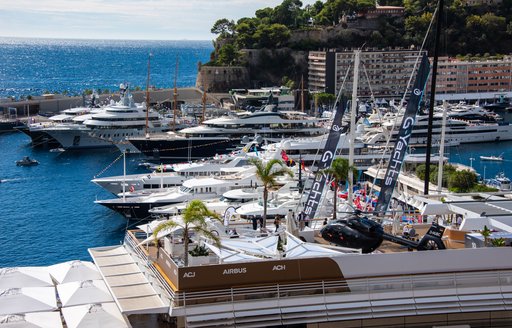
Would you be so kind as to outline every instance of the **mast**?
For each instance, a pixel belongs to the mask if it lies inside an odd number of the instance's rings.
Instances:
[[[176,124],[177,106],[177,98],[178,94],[177,87],[177,76],[179,65],[179,60],[177,56],[176,58],[176,62],[174,78],[174,83],[173,102],[173,130],[176,131]]]
[[[302,74],[301,79],[301,112],[305,113],[304,112],[305,108],[304,99],[304,79]]]
[[[147,71],[147,75],[146,94],[146,115],[145,134],[147,138],[148,136],[148,128],[149,116],[150,96],[149,90],[150,78],[150,63],[151,53],[149,53],[148,58]]]
[[[430,160],[432,140],[433,113],[434,109],[436,84],[438,57],[438,52],[440,35],[442,15],[443,12],[444,0],[439,0],[438,5],[438,14],[436,22],[436,31],[434,43],[434,53],[432,73],[431,82],[430,99],[428,121],[427,143],[425,169],[425,173],[424,194],[428,196],[429,188],[429,180],[428,178],[430,174]]]
[[[354,70],[353,87],[351,105],[350,125],[349,136],[349,166],[350,168],[354,166],[354,153],[355,131],[355,120],[357,108],[357,95],[359,72],[359,67],[361,50],[356,50],[354,53]],[[354,181],[353,170],[349,169],[348,180],[349,185],[348,196],[347,200],[350,205],[353,201],[353,189]]]
[[[443,100],[443,107],[442,128],[441,132],[440,149],[439,154],[438,171],[438,175],[437,192],[441,194],[442,188],[443,166],[444,153],[445,137],[446,124],[447,108],[447,102]]]
[[[206,89],[204,83],[204,77],[201,73],[202,87],[203,85],[202,104],[202,118],[200,123],[204,122],[205,121],[206,105]]]

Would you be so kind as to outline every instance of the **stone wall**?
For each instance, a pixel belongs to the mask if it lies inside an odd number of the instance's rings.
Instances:
[[[196,87],[207,91],[208,92],[225,92],[231,89],[240,88],[250,88],[249,71],[247,67],[239,66],[201,66],[198,70],[196,81]]]

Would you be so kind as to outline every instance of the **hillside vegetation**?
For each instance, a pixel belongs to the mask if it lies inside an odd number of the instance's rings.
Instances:
[[[241,59],[240,49],[263,49],[290,48],[296,50],[317,50],[323,48],[335,48],[368,47],[401,47],[420,46],[422,42],[436,7],[437,1],[419,0],[381,0],[380,5],[402,6],[406,9],[403,17],[389,17],[381,16],[372,20],[371,29],[357,27],[367,19],[365,15],[368,11],[375,8],[375,2],[371,0],[334,0],[318,1],[314,4],[304,6],[300,0],[284,0],[281,4],[273,8],[263,8],[256,11],[254,17],[244,17],[235,22],[224,18],[217,21],[210,31],[218,36],[215,41],[215,50],[212,54],[210,64],[226,66],[244,64]],[[440,55],[477,57],[512,53],[512,0],[504,0],[501,4],[493,6],[482,5],[478,6],[467,6],[462,0],[446,0],[445,5]],[[323,39],[307,38],[308,33],[301,33],[306,37],[292,38],[293,33],[335,28],[342,29],[344,33],[335,33],[336,36]],[[432,46],[432,36],[426,46],[428,51]]]

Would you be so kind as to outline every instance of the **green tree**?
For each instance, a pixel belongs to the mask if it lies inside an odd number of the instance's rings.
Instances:
[[[234,45],[228,43],[223,45],[219,51],[218,56],[218,64],[222,65],[229,66],[237,64],[240,57],[240,54]]]
[[[344,158],[335,158],[332,162],[331,166],[321,171],[321,175],[322,174],[330,175],[334,182],[334,189],[333,204],[334,208],[333,215],[333,220],[336,220],[337,216],[337,207],[338,189],[340,184],[348,182],[349,173],[352,169],[353,177],[357,177],[357,169],[350,166],[348,160]]]
[[[220,34],[220,36],[224,38],[233,34],[234,30],[235,24],[233,20],[229,20],[225,18],[223,18],[216,21],[211,29],[211,33],[216,34]]]
[[[158,233],[165,230],[175,228],[181,228],[184,242],[184,265],[188,267],[189,243],[189,238],[192,232],[200,234],[213,241],[218,246],[220,246],[220,240],[218,236],[210,231],[205,218],[212,218],[220,221],[218,214],[209,210],[201,200],[192,200],[185,209],[182,214],[182,220],[175,220],[171,219],[161,223],[157,226],[153,232],[155,242],[158,246]]]
[[[464,170],[460,171],[457,171],[450,175],[448,182],[449,190],[457,192],[467,192],[471,190],[477,182],[477,177],[475,173],[468,170]]]
[[[286,174],[293,178],[293,172],[285,166],[284,162],[277,159],[273,159],[269,161],[265,164],[259,159],[251,158],[250,161],[256,168],[256,175],[262,183],[263,187],[263,209],[264,207],[263,215],[260,222],[261,227],[266,227],[267,209],[268,195],[269,189],[276,185],[276,178]]]
[[[261,48],[274,48],[284,46],[288,41],[291,35],[290,30],[284,25],[280,24],[276,24],[268,25],[262,24],[258,26],[258,27],[254,35],[255,40],[257,40],[258,44]]]
[[[318,93],[313,97],[315,97],[315,101],[317,105],[321,106],[324,105],[328,107],[330,107],[334,102],[336,98],[335,98],[334,94],[326,93]]]

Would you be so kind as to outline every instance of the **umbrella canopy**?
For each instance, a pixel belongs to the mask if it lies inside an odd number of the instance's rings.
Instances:
[[[17,314],[0,316],[0,328],[63,328],[62,324],[60,314],[59,312],[38,312],[34,313]]]
[[[62,308],[62,313],[68,328],[85,328],[89,327],[93,328],[97,327],[108,328],[116,328],[129,327],[120,311],[115,303],[103,303],[99,304],[91,304]]]
[[[62,284],[57,286],[57,290],[63,307],[73,306],[93,303],[112,302],[114,301],[104,281],[102,280],[89,280],[81,282],[73,282]]]
[[[327,248],[317,244],[304,242],[298,238],[288,233],[287,232],[286,257],[290,258],[309,257],[337,255],[343,254],[342,252]]]
[[[53,265],[48,267],[48,270],[51,276],[60,284],[71,282],[90,280],[102,279],[101,275],[94,264],[91,262],[85,261],[75,260]]]
[[[222,239],[222,247],[228,248],[232,250],[242,252],[251,255],[270,257],[275,257],[278,253],[277,246],[278,248],[278,236],[270,236],[261,238],[227,239]]]
[[[253,260],[261,260],[261,258],[239,252],[217,247],[213,245],[206,243],[205,244],[206,246],[216,254],[220,258],[223,263],[227,263],[244,261]]]
[[[57,305],[57,301],[55,293],[55,287],[29,287],[25,288],[15,288],[0,290],[0,315],[15,314],[35,312],[50,311],[58,309]]]
[[[50,276],[45,267],[15,267],[13,268],[6,268],[0,269],[0,289],[18,288],[29,287],[50,287],[54,286],[53,282]]]

